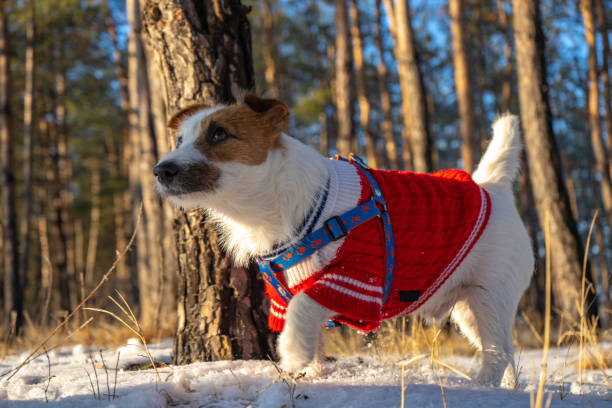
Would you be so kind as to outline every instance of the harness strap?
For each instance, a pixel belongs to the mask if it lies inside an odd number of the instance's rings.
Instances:
[[[366,170],[370,168],[357,156],[352,153],[348,155],[350,163],[355,163],[362,173],[367,179],[374,193],[374,199],[376,203],[382,207],[381,216],[384,228],[385,252],[385,261],[386,269],[385,282],[383,288],[382,300],[383,305],[387,302],[390,292],[393,279],[395,263],[394,239],[389,215],[385,201],[381,190],[378,184],[370,172]]]
[[[385,305],[389,295],[394,271],[394,243],[390,220],[382,192],[376,181],[368,170],[368,166],[357,156],[351,153],[348,160],[336,155],[334,159],[346,161],[354,164],[367,179],[373,192],[373,199],[350,210],[339,216],[335,216],[325,221],[323,227],[316,230],[288,249],[284,251],[272,259],[267,260],[259,257],[257,259],[262,276],[276,291],[279,295],[288,305],[293,295],[280,281],[275,274],[294,266],[323,247],[346,236],[351,229],[377,216],[381,216],[384,228],[384,239],[386,250],[385,254],[386,274],[383,288],[382,301]],[[331,321],[326,323],[330,327],[335,326],[335,322]]]

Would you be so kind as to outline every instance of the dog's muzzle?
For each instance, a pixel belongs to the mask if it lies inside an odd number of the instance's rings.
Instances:
[[[154,168],[153,172],[158,181],[163,185],[167,187],[172,183],[175,177],[179,174],[180,170],[178,165],[172,161],[166,161],[161,163],[160,163]]]
[[[197,192],[209,192],[215,189],[218,180],[220,176],[220,170],[214,165],[204,162],[196,162],[182,163],[173,159],[165,159],[154,167],[153,172],[157,180],[158,192],[164,196],[171,196]]]

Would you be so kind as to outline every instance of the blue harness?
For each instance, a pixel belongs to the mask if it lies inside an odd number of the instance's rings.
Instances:
[[[279,280],[276,275],[300,262],[327,244],[345,237],[351,229],[377,216],[382,218],[384,229],[386,272],[382,296],[382,301],[385,305],[389,295],[394,272],[394,240],[389,216],[382,192],[376,181],[368,170],[368,166],[357,156],[351,153],[348,160],[336,155],[334,159],[349,162],[355,165],[367,179],[373,192],[373,199],[352,209],[339,216],[332,217],[324,222],[323,227],[311,233],[296,244],[271,259],[257,258],[262,276],[276,291],[279,295],[288,305],[293,295]],[[326,325],[333,327],[336,323],[329,321]]]

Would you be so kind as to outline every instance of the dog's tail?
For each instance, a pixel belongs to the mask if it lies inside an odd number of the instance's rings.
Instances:
[[[473,173],[472,177],[478,184],[493,183],[511,185],[517,177],[520,165],[520,156],[521,147],[520,128],[519,117],[512,115],[506,114],[499,117],[493,124],[493,137],[478,166],[477,170]]]

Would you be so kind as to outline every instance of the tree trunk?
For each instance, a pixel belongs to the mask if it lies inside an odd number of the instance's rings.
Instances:
[[[75,252],[75,271],[79,281],[80,291],[84,292],[86,284],[86,274],[84,242],[85,238],[84,239],[83,223],[81,218],[77,218],[74,222]],[[85,294],[81,292],[81,297],[84,298]],[[92,216],[95,214],[91,214]],[[90,233],[91,236],[91,230]]]
[[[25,79],[24,102],[24,119],[23,129],[24,133],[23,144],[23,199],[22,204],[23,212],[21,216],[20,235],[19,241],[21,244],[19,266],[19,271],[20,283],[22,287],[26,287],[26,282],[28,267],[30,248],[30,223],[32,208],[33,193],[32,180],[32,160],[34,132],[32,127],[34,108],[33,104],[34,82],[34,58],[35,36],[35,2],[31,0],[27,3],[30,15],[26,27],[26,42]]]
[[[163,227],[163,217],[160,199],[154,189],[154,178],[151,170],[157,161],[156,142],[153,126],[154,124],[151,112],[150,90],[144,49],[140,35],[141,26],[138,0],[127,2],[128,19],[131,29],[128,42],[129,48],[128,72],[130,91],[130,106],[136,117],[132,116],[130,124],[131,137],[135,144],[136,159],[138,163],[137,172],[140,179],[140,187],[144,211],[144,240],[141,236],[139,251],[146,253],[146,259],[139,256],[138,277],[140,296],[140,317],[144,326],[157,331],[162,317],[168,316],[172,299],[170,282],[168,278],[170,272],[164,269],[165,254],[162,243],[164,234]]]
[[[607,28],[607,24],[605,11],[602,0],[595,0],[595,4],[597,9],[597,15],[601,37],[602,49],[602,66],[601,71],[603,88],[606,137],[608,156],[612,155],[612,101],[610,75],[608,61],[611,54]],[[609,170],[612,175],[612,161],[609,164]]]
[[[410,148],[413,171],[418,172],[428,172],[432,170],[432,142],[429,131],[427,104],[424,85],[419,63],[410,17],[410,12],[408,0],[397,0],[392,10],[386,10],[394,14],[394,18],[389,20],[394,21],[396,37],[395,52],[398,68],[399,79],[402,96],[402,115],[404,122],[404,138],[403,149],[405,153]],[[404,159],[404,163],[408,162]]]
[[[246,269],[234,266],[231,260],[217,244],[218,237],[213,225],[206,222],[204,214],[198,210],[180,215],[175,222],[179,271],[178,324],[174,347],[173,363],[183,364],[198,360],[237,358],[263,358],[273,354],[273,336],[266,326],[267,304],[262,280],[254,262]],[[230,103],[236,99],[243,89],[252,89],[254,85],[249,25],[245,15],[249,9],[236,0],[221,0],[195,3],[191,0],[146,0],[143,9],[144,30],[147,43],[163,78],[167,110],[173,112],[192,103]]]
[[[539,229],[538,224],[538,216],[529,175],[529,167],[526,159],[525,154],[521,154],[521,162],[523,169],[519,176],[520,200],[520,211],[526,228],[532,242],[533,251],[535,258],[534,273],[530,284],[519,305],[520,309],[531,318],[539,318],[544,316],[545,306],[545,264],[542,257],[539,255],[540,251],[538,236]]]
[[[381,100],[381,108],[383,116],[381,127],[382,133],[385,140],[385,149],[386,155],[389,161],[389,165],[390,169],[400,170],[401,168],[394,136],[393,131],[392,112],[387,69],[384,57],[384,50],[382,30],[382,25],[381,0],[376,0],[375,11],[376,15],[374,31],[375,41],[380,61],[377,67]]]
[[[104,17],[106,28],[110,38],[113,49],[113,61],[115,65],[120,91],[120,107],[130,121],[130,110],[127,72],[123,64],[122,54],[118,44],[116,25],[109,8],[106,0],[101,0],[100,4]],[[113,212],[115,231],[115,248],[117,252],[122,251],[127,245],[126,225],[128,221],[125,215],[132,212],[131,200],[125,200],[123,196],[126,193],[116,190],[113,194]],[[117,182],[124,170],[125,164],[119,159],[121,148],[128,151],[130,140],[123,132],[119,137],[120,147],[118,149],[112,136],[106,138],[109,163],[109,171],[112,178]],[[136,289],[132,283],[126,258],[122,257],[117,263],[115,285],[117,290],[125,297],[129,304],[135,304],[138,298]],[[126,202],[129,208],[125,207]],[[128,132],[128,136],[132,133]]]
[[[100,164],[98,160],[95,160],[90,167],[91,173],[91,208],[88,241],[85,268],[85,282],[88,288],[93,287],[97,252],[100,224]]]
[[[610,292],[609,265],[606,256],[607,247],[605,245],[603,229],[604,224],[600,218],[595,232],[597,245],[599,247],[599,251],[598,255],[600,268],[601,280],[601,286],[604,298],[599,312],[603,328],[611,328],[611,324],[612,302]]]
[[[476,149],[476,145],[474,140],[476,131],[475,116],[473,106],[472,88],[467,47],[465,35],[465,21],[462,0],[449,0],[449,11],[451,23],[454,74],[456,91],[457,96],[460,120],[460,128],[462,141],[461,154],[464,169],[468,172],[472,172],[474,168],[475,162],[474,154]]]
[[[599,92],[596,41],[596,34],[593,4],[593,0],[581,0],[580,7],[583,17],[585,29],[585,35],[588,48],[588,84],[589,82],[587,107],[588,109],[588,121],[592,147],[595,158],[596,169],[600,176],[600,188],[603,204],[604,214],[608,224],[612,226],[612,182],[609,169],[609,159],[602,135],[599,106]]]
[[[504,0],[498,0],[497,5],[498,9],[500,26],[503,31],[504,45],[504,57],[506,61],[503,71],[503,80],[501,94],[502,94],[501,113],[510,112],[510,107],[512,95],[512,63],[511,36],[508,21],[508,17],[504,5]]]
[[[165,295],[167,305],[172,305],[171,313],[174,313],[174,302],[176,298],[175,285],[175,272],[177,268],[177,261],[176,244],[173,230],[174,226],[174,221],[178,213],[167,199],[161,202],[161,214],[162,218],[160,228],[162,229],[161,238],[161,243],[163,250],[163,267],[165,283]],[[162,78],[159,77],[157,68],[151,63],[147,63],[147,72],[149,83],[151,106],[151,112],[156,142],[156,148],[157,154],[156,161],[174,148],[173,144],[174,140],[170,138],[166,122],[166,107],[164,102]],[[148,60],[153,60],[153,55],[147,55]]]
[[[380,164],[377,156],[376,147],[376,138],[374,133],[371,129],[370,118],[371,107],[368,97],[367,85],[363,54],[363,41],[360,24],[360,13],[358,7],[357,0],[352,0],[349,7],[350,14],[352,22],[351,29],[352,47],[358,99],[360,116],[360,124],[365,136],[366,148],[366,155],[369,166],[373,168],[378,168]]]
[[[11,107],[12,90],[11,85],[9,32],[8,27],[8,5],[6,0],[0,0],[0,154],[2,170],[2,211],[3,245],[4,293],[4,311],[6,319],[7,329],[10,322],[9,315],[16,313],[16,330],[22,325],[23,302],[22,287],[20,283],[18,252],[18,234],[16,224],[16,210],[15,179],[13,157],[13,148],[14,136],[12,132]]]
[[[40,323],[42,327],[47,327],[50,309],[52,304],[53,282],[53,264],[49,241],[49,233],[48,231],[49,221],[48,217],[49,209],[53,209],[53,200],[49,205],[49,190],[47,186],[54,185],[55,173],[53,162],[53,156],[48,153],[52,145],[51,131],[45,110],[41,110],[41,114],[38,121],[39,127],[40,142],[37,146],[36,153],[36,162],[42,164],[41,182],[37,184],[34,191],[37,215],[37,225],[40,250],[40,298],[39,298],[41,314],[40,315]],[[41,100],[40,105],[44,105]]]
[[[320,141],[319,145],[320,149],[320,153],[325,156],[329,156],[329,142],[328,119],[324,108],[319,114],[320,137]]]
[[[40,318],[40,323],[43,328],[47,326],[53,285],[51,256],[49,246],[47,217],[44,208],[40,208],[37,216],[37,220],[39,240],[41,260],[40,291],[40,305],[41,309]],[[38,194],[41,198],[45,196],[44,187],[36,187],[42,191]]]
[[[66,122],[65,93],[65,73],[61,66],[55,78],[56,96],[54,103],[54,119],[50,128],[53,147],[52,151],[54,174],[54,188],[53,209],[55,216],[55,222],[57,238],[56,242],[59,246],[57,271],[60,288],[62,295],[60,299],[62,310],[72,310],[72,306],[76,306],[77,292],[74,257],[74,241],[69,222],[72,203],[72,197],[68,187],[72,176],[71,165],[68,159],[68,148]]]
[[[278,86],[278,81],[275,57],[277,53],[276,48],[276,37],[274,33],[274,14],[272,0],[262,0],[262,11],[264,23],[263,32],[264,43],[263,48],[263,55],[265,66],[264,76],[266,81],[267,91],[271,97],[280,98],[280,90]]]
[[[350,55],[349,42],[349,30],[347,10],[347,2],[344,0],[336,0],[335,20],[336,30],[336,59],[335,64],[336,70],[335,77],[335,102],[337,114],[337,125],[338,129],[337,133],[336,150],[342,156],[346,157],[351,152],[354,133],[353,124],[353,109],[351,93],[351,67],[352,63]]]
[[[532,186],[541,229],[545,230],[546,214],[550,214],[551,255],[553,279],[553,291],[559,310],[571,320],[578,321],[580,317],[576,306],[580,301],[582,261],[584,253],[571,212],[568,195],[562,177],[562,170],[559,155],[552,128],[552,120],[547,91],[544,43],[538,0],[513,0],[515,45],[516,44],[520,110]],[[591,292],[587,300],[587,305],[592,305],[588,311],[589,316],[597,311],[596,299]],[[591,276],[587,271],[588,280]]]

